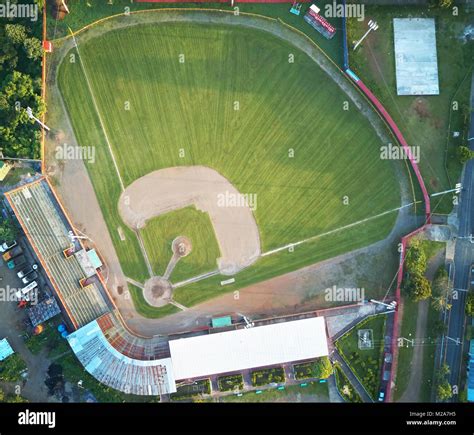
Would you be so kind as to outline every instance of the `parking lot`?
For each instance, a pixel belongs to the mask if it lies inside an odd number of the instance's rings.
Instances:
[[[0,338],[7,338],[14,351],[26,362],[28,369],[27,377],[19,385],[21,389],[19,394],[33,402],[42,402],[55,401],[55,398],[48,395],[47,387],[44,383],[47,371],[51,362],[44,354],[33,355],[26,346],[25,341],[33,331],[26,310],[18,307],[18,302],[2,298],[0,302]],[[0,257],[0,289],[3,295],[11,294],[8,289],[20,289],[25,286],[17,276],[18,269],[9,269],[4,261]],[[39,267],[38,272],[39,277],[38,282],[38,302],[49,296],[49,287]],[[20,235],[17,241],[22,248],[27,264],[34,264],[36,260],[24,238]],[[5,392],[10,393],[16,392],[17,385],[12,385],[3,382],[1,386]]]

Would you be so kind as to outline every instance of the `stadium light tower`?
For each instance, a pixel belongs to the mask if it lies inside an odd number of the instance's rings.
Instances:
[[[353,50],[355,50],[368,35],[372,30],[374,31],[378,29],[379,26],[378,25],[375,21],[371,20],[368,23],[369,28],[365,34],[362,37],[354,46]]]
[[[32,111],[33,110],[29,107],[28,106],[26,110],[29,117],[29,118],[33,119],[40,125],[45,129],[48,131],[50,131],[50,128],[47,126],[37,118],[33,115]]]

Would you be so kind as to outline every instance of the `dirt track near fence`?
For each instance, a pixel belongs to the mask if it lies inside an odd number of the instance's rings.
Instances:
[[[332,271],[329,275],[321,274],[321,267],[326,268],[329,264],[337,266],[342,262],[340,257],[266,281],[241,290],[242,299],[236,301],[232,294],[225,295],[182,312],[160,319],[146,319],[137,313],[127,291],[128,287],[86,168],[82,161],[67,160],[59,163],[54,159],[54,148],[63,143],[78,145],[57,86],[57,67],[74,43],[70,38],[55,42],[55,51],[50,57],[47,81],[49,92],[48,107],[57,111],[54,115],[54,125],[58,133],[57,138],[49,137],[46,142],[46,166],[48,175],[55,179],[58,192],[76,227],[80,228],[92,239],[107,265],[108,288],[125,321],[130,328],[140,334],[148,336],[188,329],[200,324],[217,312],[246,312],[257,315],[292,312],[307,301],[312,309],[314,304],[307,300],[312,299],[315,288],[323,288],[332,282],[339,275],[344,275],[351,280],[342,270]],[[369,120],[383,142],[390,142],[387,131],[379,117],[337,67],[306,37],[275,20],[242,13],[238,16],[212,11],[166,11],[162,10],[113,18],[76,35],[79,44],[89,39],[120,28],[136,25],[169,22],[184,22],[237,25],[259,29],[289,42],[312,58],[345,93],[354,104]],[[402,186],[403,203],[407,202],[408,190],[404,169],[398,164],[397,169]],[[400,212],[397,224],[398,230],[407,223],[407,213]],[[384,246],[398,231],[394,228],[391,236],[384,241]],[[379,251],[380,245],[376,244],[367,249]],[[352,258],[355,253],[348,253]]]

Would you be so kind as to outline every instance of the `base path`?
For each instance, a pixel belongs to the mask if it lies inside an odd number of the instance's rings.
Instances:
[[[260,257],[260,239],[257,225],[251,209],[248,205],[241,203],[236,206],[237,202],[225,202],[226,198],[242,198],[241,194],[227,179],[211,168],[200,166],[166,168],[152,172],[140,178],[127,187],[120,197],[118,206],[119,212],[124,222],[132,229],[139,229],[144,227],[149,219],[171,211],[193,205],[198,209],[209,214],[221,252],[221,257],[217,260],[220,273],[227,275],[232,275],[255,262]]]

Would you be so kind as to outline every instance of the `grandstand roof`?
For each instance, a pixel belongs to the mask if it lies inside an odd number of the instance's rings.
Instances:
[[[324,317],[314,317],[306,319],[277,323],[249,328],[172,340],[169,343],[175,378],[179,380],[266,366],[320,357],[328,355],[328,348]]]
[[[131,358],[115,349],[107,339],[97,321],[95,320],[66,337],[72,349],[87,371],[99,381],[113,388],[128,394],[145,395],[156,395],[172,393],[176,391],[172,365],[169,357],[156,360],[140,360]]]
[[[74,231],[61,211],[60,205],[45,180],[41,179],[10,192],[6,192],[6,196],[44,268],[59,299],[65,308],[73,324],[77,327],[84,325],[95,319],[109,310],[106,300],[104,296],[105,291],[98,279],[94,280],[86,287],[82,288],[79,282],[86,276],[78,259],[74,255],[66,258],[62,252],[70,247],[72,242],[71,235]]]

